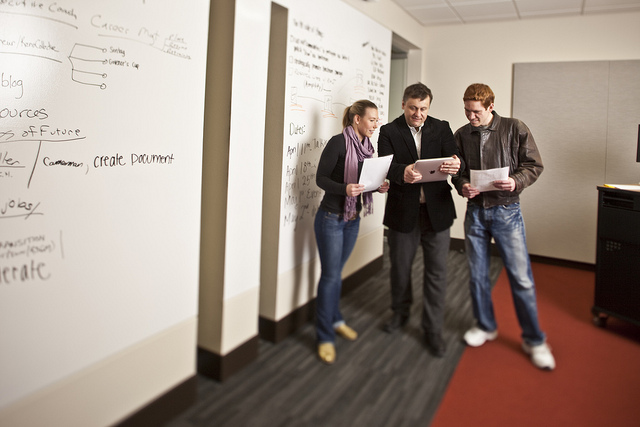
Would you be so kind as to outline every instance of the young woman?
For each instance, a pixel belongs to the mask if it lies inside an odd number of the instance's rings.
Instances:
[[[345,324],[339,309],[339,305],[342,283],[342,269],[354,247],[359,230],[360,212],[364,207],[364,215],[372,213],[372,192],[363,193],[364,186],[357,183],[364,158],[371,158],[374,152],[370,139],[378,125],[378,108],[372,101],[360,100],[345,109],[343,120],[343,132],[332,137],[324,148],[317,168],[316,183],[325,193],[315,218],[314,228],[321,264],[321,276],[319,282],[316,303],[316,327],[319,357],[324,363],[331,364],[335,361],[336,355],[334,342],[336,334],[352,341],[357,338],[357,333]],[[388,190],[389,185],[386,181],[377,191],[383,193]]]

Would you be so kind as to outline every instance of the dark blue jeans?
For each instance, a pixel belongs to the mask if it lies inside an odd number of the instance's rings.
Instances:
[[[522,338],[529,345],[543,344],[546,335],[539,328],[535,286],[527,248],[524,223],[519,203],[485,208],[469,203],[467,207],[465,222],[465,243],[471,274],[470,288],[474,314],[479,328],[490,332],[497,329],[491,294],[491,285],[489,277],[490,251],[490,243],[493,238],[499,250],[508,276],[517,317],[522,330]]]
[[[342,284],[342,270],[355,245],[359,229],[360,218],[358,215],[355,220],[344,221],[342,216],[319,209],[315,218],[314,228],[321,264],[321,276],[319,281],[316,302],[316,330],[318,343],[335,342],[335,328],[344,322],[339,307]]]

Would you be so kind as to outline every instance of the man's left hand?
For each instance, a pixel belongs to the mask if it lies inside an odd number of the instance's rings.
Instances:
[[[510,177],[506,180],[497,180],[492,183],[494,187],[498,189],[498,190],[509,191],[515,191],[516,187],[516,184],[514,179]]]
[[[455,175],[459,170],[461,165],[461,162],[457,155],[453,155],[453,160],[443,162],[439,169],[441,173],[446,173],[451,175]]]

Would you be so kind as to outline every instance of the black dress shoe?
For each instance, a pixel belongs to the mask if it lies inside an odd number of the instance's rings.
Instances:
[[[394,313],[392,317],[388,322],[384,324],[383,329],[386,333],[391,333],[403,326],[408,322],[408,316],[404,316],[397,313]]]
[[[425,342],[428,349],[432,355],[439,358],[443,357],[446,351],[446,344],[441,334],[435,333],[425,333]]]

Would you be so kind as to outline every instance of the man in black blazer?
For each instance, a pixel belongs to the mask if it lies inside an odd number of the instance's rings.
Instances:
[[[456,217],[455,208],[451,194],[452,189],[446,180],[424,183],[416,183],[423,178],[413,167],[418,159],[453,157],[454,161],[446,161],[439,170],[449,174],[456,174],[461,166],[457,148],[449,123],[427,116],[433,96],[431,90],[421,82],[406,87],[402,102],[403,115],[381,127],[378,144],[378,156],[394,155],[388,175],[390,183],[383,224],[388,227],[388,240],[391,264],[391,291],[393,316],[384,326],[385,331],[392,332],[406,324],[409,318],[412,296],[411,271],[418,244],[422,245],[424,261],[424,271],[422,321],[426,345],[435,356],[442,357],[446,350],[443,333],[445,294],[447,281],[446,264],[450,242],[450,227]]]

